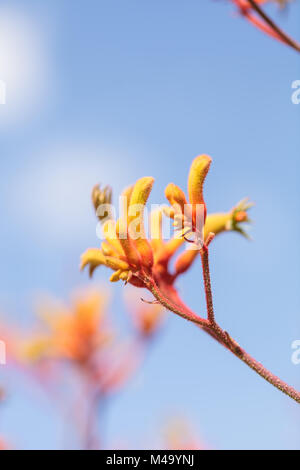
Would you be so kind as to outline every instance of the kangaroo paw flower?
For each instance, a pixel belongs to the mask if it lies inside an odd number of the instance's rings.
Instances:
[[[200,155],[193,160],[188,177],[188,198],[180,187],[173,183],[168,184],[165,190],[166,197],[171,207],[161,206],[150,212],[150,234],[146,236],[145,223],[145,209],[155,180],[151,177],[142,177],[133,185],[126,188],[121,195],[123,212],[117,222],[112,218],[101,219],[103,234],[105,239],[102,243],[100,248],[93,248],[86,251],[81,258],[81,270],[88,266],[91,277],[98,266],[105,266],[113,270],[110,280],[112,282],[122,281],[138,287],[149,287],[149,280],[158,286],[173,286],[175,279],[190,268],[211,231],[216,235],[228,231],[236,231],[247,237],[243,224],[249,222],[248,211],[252,204],[245,199],[228,212],[207,215],[203,192],[204,183],[212,161],[208,155]],[[111,191],[108,186],[101,190],[99,186],[95,186],[92,195],[92,200],[98,219],[104,211],[100,204],[107,204],[111,202]],[[162,225],[164,215],[173,221],[174,233],[171,239],[163,240]],[[170,269],[170,262],[185,243],[188,240],[187,249],[180,254],[175,261],[174,270]]]

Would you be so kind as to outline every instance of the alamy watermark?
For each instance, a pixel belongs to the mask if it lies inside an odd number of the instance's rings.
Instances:
[[[205,220],[205,208],[204,204],[187,204],[181,205],[175,203],[171,208],[165,205],[153,204],[150,206],[150,210],[143,204],[128,204],[127,197],[121,196],[119,199],[119,210],[112,204],[100,204],[97,208],[96,213],[100,221],[97,225],[96,232],[98,238],[102,240],[107,239],[125,239],[129,238],[133,240],[144,239],[158,240],[160,239],[169,240],[172,238],[183,238],[189,242],[187,249],[196,250],[203,245],[203,232]],[[163,225],[161,216],[164,212],[167,216]],[[117,224],[117,211],[121,215]]]
[[[291,358],[293,364],[296,365],[300,365],[300,340],[294,340],[291,346],[294,351]]]
[[[6,344],[5,342],[0,340],[0,366],[2,365],[6,365]]]
[[[292,86],[291,86],[294,91],[291,96],[291,100],[293,104],[300,104],[300,80],[296,80],[292,82]]]
[[[0,105],[2,105],[6,104],[6,83],[2,80],[0,80]]]

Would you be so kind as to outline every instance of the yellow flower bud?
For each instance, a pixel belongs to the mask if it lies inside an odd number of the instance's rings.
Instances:
[[[196,211],[196,206],[202,204],[204,205],[204,221],[206,216],[206,209],[203,196],[203,186],[204,182],[212,161],[210,157],[206,155],[201,155],[196,157],[192,163],[189,174],[188,183],[188,188],[189,200],[193,207],[193,223],[195,223]]]
[[[128,209],[129,236],[135,240],[135,244],[141,257],[142,264],[150,270],[153,265],[153,254],[151,246],[145,235],[144,220],[144,207],[149,197],[154,181],[153,177],[144,177],[139,179],[134,186],[131,196],[129,210]],[[136,221],[137,214],[135,213],[138,212],[139,216]]]
[[[165,195],[168,200],[173,207],[177,205],[180,207],[182,215],[183,214],[184,214],[185,205],[187,205],[187,203],[186,198],[184,193],[178,186],[173,183],[169,183],[165,190]]]
[[[117,236],[118,234],[120,244],[122,247],[127,260],[130,265],[136,267],[134,268],[139,268],[141,264],[139,253],[136,248],[133,241],[130,239],[126,225],[122,220],[118,220],[117,223],[116,228]]]
[[[105,186],[101,191],[100,186],[99,184],[95,185],[92,191],[92,201],[97,215],[101,223],[105,218],[107,221],[107,217],[111,217],[109,211],[105,211],[103,214],[99,214],[98,211],[99,206],[107,204],[107,205],[111,204],[112,200],[112,191],[110,187],[109,186]]]

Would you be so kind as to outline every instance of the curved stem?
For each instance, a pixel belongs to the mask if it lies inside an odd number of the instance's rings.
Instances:
[[[240,359],[259,375],[268,382],[274,386],[279,390],[300,404],[300,393],[295,389],[287,384],[278,377],[273,374],[260,363],[251,356],[245,351],[239,347],[232,352]]]
[[[290,37],[272,20],[256,2],[255,0],[248,0],[248,2],[251,6],[256,12],[270,27],[279,37],[282,41],[294,49],[298,52],[300,52],[300,44]]]
[[[161,288],[161,282],[158,286],[154,279],[147,277],[143,279],[144,283],[161,305],[185,319],[194,323],[202,329],[247,365],[260,376],[279,390],[300,404],[300,392],[290,386],[272,373],[244,350],[240,346],[230,335],[219,326],[215,320],[211,287],[211,283],[209,269],[209,259],[207,245],[200,251],[202,263],[204,283],[207,307],[208,320],[200,317],[190,310],[182,301],[173,287],[168,285]]]
[[[227,332],[223,330],[216,324],[217,330],[213,327],[206,331],[211,336],[215,339],[217,338],[219,342],[233,353],[233,354],[264,379],[275,387],[282,392],[300,404],[300,392],[283,381],[278,377],[272,373],[243,349],[242,349],[238,343],[231,338]]]
[[[203,276],[205,292],[206,301],[207,309],[208,320],[211,324],[215,324],[215,320],[212,295],[211,284],[208,253],[208,248],[205,244],[200,252],[202,263]]]
[[[300,403],[300,392],[291,387],[265,368],[262,364],[257,361],[244,350],[231,338],[229,334],[222,329],[215,321],[210,275],[209,264],[209,255],[207,246],[204,246],[200,253],[202,262],[204,285],[206,298],[208,318],[210,326],[207,332],[210,334],[213,333],[212,337],[217,337],[221,343],[259,375],[278,389],[299,403]]]
[[[172,299],[172,296],[168,295],[168,296],[159,288],[154,279],[150,278],[144,278],[144,282],[147,287],[158,301],[159,303],[169,310],[181,317],[187,320],[192,322],[201,327],[209,327],[209,322],[205,319],[197,315],[189,309],[185,305],[179,298],[176,294],[176,299]],[[172,291],[172,287],[168,286],[169,291],[168,294]],[[175,294],[175,292],[172,293]]]

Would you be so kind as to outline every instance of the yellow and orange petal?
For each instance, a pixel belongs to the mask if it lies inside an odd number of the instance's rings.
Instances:
[[[196,215],[196,205],[204,205],[204,221],[206,216],[206,209],[204,200],[203,195],[203,187],[205,179],[210,167],[212,160],[208,155],[200,155],[194,159],[191,166],[188,179],[188,187],[189,201],[193,207],[193,222],[195,225]]]
[[[174,184],[175,183],[169,183],[165,190],[165,195],[168,200],[173,207],[179,206],[180,209],[182,214],[184,214],[187,203],[186,197],[184,193],[181,189],[181,188]]]
[[[140,255],[143,266],[151,270],[153,263],[153,254],[151,246],[145,234],[144,219],[144,207],[149,197],[154,181],[153,177],[145,177],[138,180],[134,186],[131,196],[128,212],[128,222],[129,224],[128,231],[130,238],[134,239],[136,247]]]

